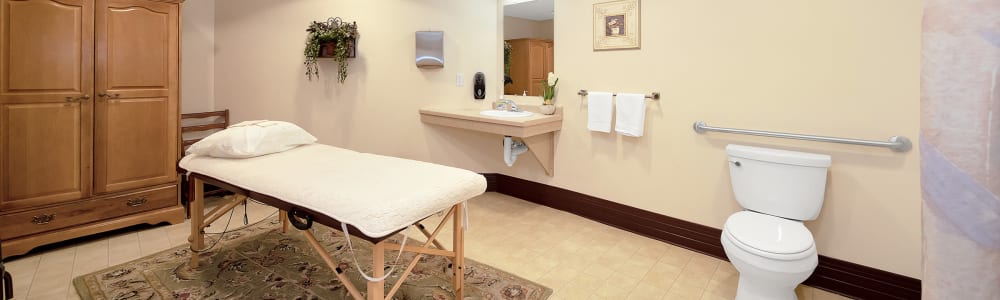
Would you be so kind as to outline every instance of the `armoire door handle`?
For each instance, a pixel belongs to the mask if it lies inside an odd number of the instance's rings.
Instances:
[[[79,97],[65,97],[65,101],[68,102],[72,103],[77,102],[83,102],[90,99],[91,97],[88,95],[90,94],[85,94]]]
[[[106,91],[102,92],[97,95],[101,97],[113,98],[117,98],[121,95],[118,93],[109,93]]]

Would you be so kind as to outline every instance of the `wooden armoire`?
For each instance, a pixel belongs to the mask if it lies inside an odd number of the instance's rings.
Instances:
[[[548,73],[553,71],[554,60],[553,56],[554,52],[552,40],[530,39],[526,38],[524,39],[512,39],[507,41],[511,46],[511,59],[509,76],[513,82],[504,86],[504,94],[515,95],[542,96],[542,83],[547,80]]]
[[[0,237],[4,242],[2,257],[22,254],[37,246],[142,223],[182,222],[186,216],[178,196],[178,177],[175,166],[179,156],[179,78],[180,0],[0,0]]]

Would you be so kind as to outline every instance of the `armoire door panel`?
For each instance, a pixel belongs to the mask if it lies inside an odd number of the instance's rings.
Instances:
[[[543,91],[542,87],[543,83],[547,81],[547,79],[531,79],[530,82],[529,91],[529,95],[542,95]]]
[[[519,39],[509,41],[512,47],[511,52],[510,74],[512,83],[505,86],[505,94],[511,94],[520,95],[524,94],[528,95],[529,83],[529,69],[530,63],[528,47],[528,40]]]
[[[90,43],[83,41],[85,31],[82,27],[85,11],[81,5],[68,5],[53,1],[6,1],[4,15],[9,27],[5,32],[5,40],[16,42],[7,44],[5,76],[5,92],[72,91],[81,92],[82,45]]]
[[[90,173],[84,160],[90,160],[81,149],[85,143],[82,139],[81,134],[84,116],[79,103],[39,103],[37,104],[17,104],[3,105],[0,109],[0,134],[3,138],[0,147],[3,184],[0,208],[5,210],[22,208],[73,200],[88,196],[88,191],[85,173]]]
[[[97,192],[107,192],[124,190],[174,181],[177,173],[173,167],[176,153],[174,139],[177,124],[169,117],[170,105],[166,98],[138,98],[136,99],[114,100],[98,105],[97,146],[94,160],[100,164],[96,166],[95,181]]]
[[[92,1],[76,0],[0,0],[0,67],[0,211],[57,203],[87,197],[91,194],[91,164],[93,124],[93,102],[85,96],[92,95],[94,79],[94,7]]]
[[[537,79],[542,78],[548,75],[543,71],[545,70],[544,63],[544,52],[545,50],[544,45],[539,42],[533,42],[529,44],[529,72],[531,79]]]
[[[166,89],[168,85],[167,72],[169,61],[169,12],[157,12],[141,7],[129,7],[127,8],[108,8],[107,13],[107,28],[108,32],[106,44],[109,60],[107,66],[108,90],[144,88],[155,88]]]
[[[96,193],[114,192],[171,182],[177,179],[175,165],[178,155],[178,66],[179,61],[178,28],[179,13],[177,5],[139,0],[96,0],[95,16],[96,68],[96,88],[99,93],[95,107],[94,188]]]
[[[97,84],[98,90],[119,95],[123,98],[168,96],[172,89],[176,90],[177,64],[179,60],[177,48],[178,34],[178,16],[176,5],[138,0],[98,0],[96,17],[97,31],[97,57],[98,61]]]

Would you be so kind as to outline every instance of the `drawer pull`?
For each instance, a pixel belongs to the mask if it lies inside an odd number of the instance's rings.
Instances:
[[[31,222],[38,225],[44,225],[49,223],[55,219],[55,214],[45,214],[47,215],[43,215],[33,216],[33,217]]]
[[[135,198],[127,200],[127,205],[131,207],[137,207],[142,205],[146,203],[147,201],[146,197],[144,196],[142,197]]]

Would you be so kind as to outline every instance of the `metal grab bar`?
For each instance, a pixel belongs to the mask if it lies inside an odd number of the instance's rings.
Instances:
[[[658,92],[652,92],[651,94],[647,94],[646,93],[645,98],[655,100],[659,100],[660,98],[660,93]],[[577,94],[581,96],[586,96],[590,93],[586,90],[581,89]],[[617,96],[617,93],[613,93],[612,96]]]
[[[820,136],[808,135],[774,132],[716,127],[708,126],[704,121],[698,121],[693,124],[694,131],[698,133],[703,133],[709,131],[770,137],[805,140],[825,142],[848,144],[881,147],[888,148],[896,152],[907,152],[912,148],[912,144],[910,140],[903,136],[891,136],[887,142]]]

